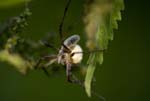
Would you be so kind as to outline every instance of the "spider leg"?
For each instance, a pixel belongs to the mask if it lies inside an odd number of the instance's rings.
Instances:
[[[64,46],[64,51],[68,52],[66,53],[71,53],[71,51],[66,45],[62,44],[63,48]]]
[[[72,80],[73,82],[71,83],[77,84],[84,88],[84,82],[80,80],[74,75],[72,73]]]
[[[47,56],[40,58],[36,64],[35,67],[36,70],[38,68],[41,62],[47,58]],[[46,68],[44,68],[46,67],[42,68],[43,72],[49,77],[50,75]]]
[[[42,61],[50,61],[51,63],[55,62],[54,59],[55,61],[57,57],[55,55],[51,55],[49,56],[45,56],[40,58],[36,64],[35,67],[35,69],[37,69]],[[45,74],[49,77],[50,75],[46,68],[44,66],[42,69]]]
[[[42,61],[47,61],[51,62],[51,64],[56,61],[53,60],[57,60],[57,56],[55,55],[49,55],[47,56],[41,57],[37,62],[35,65],[35,69],[37,69]]]
[[[46,68],[42,68],[43,72],[47,75],[46,76],[50,77],[50,75],[47,69]]]
[[[71,83],[72,83],[71,76],[72,75],[71,70],[71,65],[72,64],[68,63],[66,65],[66,71],[67,81]]]
[[[61,22],[59,26],[59,34],[61,42],[63,41],[63,33],[62,29],[64,22],[68,9],[71,2],[71,0],[68,0],[68,1],[65,7],[63,16]]]
[[[84,86],[83,82],[82,82],[73,75],[72,74],[71,69],[71,65],[72,64],[68,63],[66,65],[66,71],[67,81],[71,83],[78,84],[82,86]]]
[[[46,41],[42,41],[41,43],[47,47],[52,49],[56,51],[58,51],[58,49],[51,44]]]

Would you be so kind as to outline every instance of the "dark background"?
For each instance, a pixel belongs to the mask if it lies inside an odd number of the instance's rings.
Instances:
[[[104,62],[102,67],[97,67],[95,74],[96,82],[93,88],[98,92],[105,97],[106,101],[150,101],[150,86],[149,71],[150,65],[148,64],[149,60],[150,52],[150,16],[150,8],[149,3],[144,1],[140,0],[135,1],[125,0],[125,11],[122,12],[122,20],[119,24],[119,29],[114,31],[114,40],[110,42],[108,51],[104,54]],[[41,71],[31,71],[25,76],[22,75],[9,65],[5,63],[0,62],[0,101],[58,101],[62,100],[67,101],[98,101],[97,97],[88,98],[84,90],[78,86],[67,83],[65,77],[65,73],[58,74],[58,76],[53,76],[49,78]],[[58,31],[58,26],[60,22],[61,18],[63,14],[63,10],[67,0],[33,0],[30,5],[32,10],[33,14],[29,20],[30,24],[25,32],[24,36],[36,40],[38,40],[50,31],[57,33]],[[68,33],[78,33],[82,34],[83,30],[80,27],[80,20],[83,1],[81,0],[73,0],[69,9],[64,29],[66,29],[70,24],[73,25],[72,21],[73,22],[79,19],[79,23],[75,25],[73,30]],[[23,9],[23,5],[16,5],[11,7],[5,8],[0,8],[0,20],[3,21],[12,16],[18,15]]]

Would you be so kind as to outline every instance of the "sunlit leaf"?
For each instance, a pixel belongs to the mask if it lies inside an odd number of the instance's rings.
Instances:
[[[94,60],[95,56],[95,53],[93,56],[92,54],[88,63],[89,64],[86,76],[84,84],[86,89],[85,89],[87,93],[88,96],[91,97],[91,86],[88,84],[91,84],[93,75],[94,75],[95,68],[96,68],[95,64],[91,63],[90,62]]]
[[[90,50],[100,49],[101,50],[106,50],[108,46],[109,40],[113,40],[113,29],[117,29],[118,27],[117,20],[121,20],[121,10],[125,9],[124,8],[124,4],[123,0],[90,0],[85,6],[85,15],[83,21],[84,19],[85,25],[85,30],[87,37],[87,46],[89,49]],[[95,68],[97,63],[102,64],[103,60],[103,52],[99,52],[101,53],[96,53],[96,57],[94,52],[92,55],[91,53],[89,57],[88,64],[90,61],[89,67],[88,65],[87,73],[85,79],[85,88],[86,92],[89,97],[91,96],[91,84],[94,73]]]
[[[26,73],[30,66],[30,70],[32,67],[31,63],[30,63],[22,58],[20,55],[16,54],[12,54],[7,51],[8,50],[2,50],[4,51],[0,51],[0,61],[6,62],[14,66],[17,70],[23,74],[27,74]]]

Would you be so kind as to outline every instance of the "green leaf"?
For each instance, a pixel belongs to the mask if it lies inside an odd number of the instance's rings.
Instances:
[[[88,96],[91,97],[91,86],[88,84],[91,84],[93,75],[94,75],[95,68],[96,68],[95,64],[92,64],[95,62],[93,62],[96,55],[97,54],[92,54],[94,55],[91,55],[87,63],[89,64],[88,67],[88,68],[85,80],[84,84],[86,89],[85,89],[87,93]]]
[[[123,0],[94,0],[90,2],[88,2],[85,6],[85,15],[83,21],[84,19],[85,25],[85,30],[87,37],[87,46],[89,49],[90,50],[100,49],[101,50],[106,50],[108,46],[109,40],[113,40],[114,35],[113,34],[113,29],[118,29],[118,27],[117,20],[121,20],[121,10],[124,10],[124,4]],[[88,96],[90,97],[91,95],[91,84],[94,73],[95,68],[97,63],[102,64],[103,60],[103,52],[99,52],[101,53],[96,53],[90,54],[88,61],[88,64],[90,60],[90,63],[88,67],[85,79],[85,90]]]
[[[23,3],[31,1],[32,0],[0,0],[0,6],[1,8],[13,6]]]
[[[87,76],[86,76],[84,84],[86,89],[85,89],[87,93],[88,96],[91,97],[91,86],[88,84],[91,84],[93,75],[94,75],[94,73],[96,66],[92,64],[91,63],[88,67],[87,74]]]

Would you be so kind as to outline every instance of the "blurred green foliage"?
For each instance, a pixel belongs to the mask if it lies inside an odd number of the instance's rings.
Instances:
[[[0,26],[2,26],[0,32],[0,53],[1,51],[0,59],[1,61],[5,61],[13,65],[17,70],[23,74],[26,74],[26,72],[29,68],[33,68],[33,66],[32,66],[34,62],[35,61],[30,61],[30,62],[25,59],[24,54],[19,52],[20,48],[21,47],[16,47],[18,46],[21,44],[23,49],[24,51],[27,47],[23,41],[22,45],[20,41],[21,40],[25,39],[27,43],[27,40],[22,37],[21,38],[21,34],[25,27],[28,25],[27,21],[28,17],[32,14],[31,13],[28,8],[25,8],[24,12],[19,15],[20,16],[13,17],[11,18],[2,25]],[[26,54],[28,54],[28,51],[26,51]],[[28,44],[28,49],[31,45],[29,46]],[[32,55],[30,54],[29,54],[30,56]],[[28,57],[25,58],[29,58],[30,57]]]
[[[31,0],[0,0],[0,8],[7,8],[13,6],[15,6],[19,4],[25,3],[25,1],[29,2]]]

